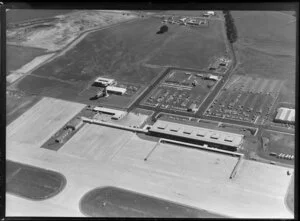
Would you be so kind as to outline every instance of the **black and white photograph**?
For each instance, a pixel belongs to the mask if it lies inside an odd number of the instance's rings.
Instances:
[[[296,115],[297,48],[298,4],[286,8],[284,3],[275,3],[280,7],[258,8],[203,7],[199,5],[184,7],[176,4],[162,7],[154,2],[152,7],[126,7],[64,8],[51,8],[5,7],[5,37],[1,49],[5,47],[5,64],[6,92],[5,157],[5,217],[90,217],[187,218],[230,218],[295,219],[295,179]]]

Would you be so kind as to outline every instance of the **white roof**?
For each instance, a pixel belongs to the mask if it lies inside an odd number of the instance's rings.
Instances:
[[[109,91],[113,91],[117,92],[124,93],[126,92],[126,88],[117,87],[113,86],[108,86],[107,89]]]
[[[285,108],[286,107],[281,107],[280,109],[279,107],[277,114],[275,118],[277,120],[287,121],[294,122],[295,120],[295,109]]]
[[[215,12],[213,11],[207,11],[207,14],[215,14]]]
[[[114,80],[115,79],[103,78],[104,77],[99,77],[94,81],[98,82],[102,82],[100,81],[105,82],[113,82]]]
[[[99,106],[93,108],[95,109],[92,110],[102,112],[104,113],[107,113],[115,115],[122,115],[126,113],[125,111],[118,110],[102,107],[97,107]]]
[[[195,140],[207,141],[209,142],[221,144],[229,146],[238,147],[242,142],[244,135],[242,134],[238,134],[210,129],[197,127],[197,126],[186,125],[178,123],[165,121],[161,120],[157,120],[155,124],[151,127],[150,131],[167,134],[177,136],[194,139]],[[179,128],[179,130],[174,132],[174,128]]]
[[[209,78],[214,80],[218,80],[220,78],[218,76],[214,75],[210,75]]]

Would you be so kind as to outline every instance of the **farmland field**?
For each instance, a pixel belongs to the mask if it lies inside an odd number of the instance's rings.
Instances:
[[[22,47],[10,45],[7,45],[6,50],[7,55],[6,56],[6,74],[8,75],[11,71],[16,70],[20,68],[35,58],[36,57],[45,54],[45,50],[37,48],[26,47]]]
[[[49,198],[57,194],[62,191],[66,184],[66,178],[61,174],[56,172],[43,169],[9,161],[6,161],[6,184],[7,188],[6,189],[7,193],[13,194],[19,196],[33,200],[44,200]]]
[[[223,217],[203,210],[196,209],[161,199],[149,196],[119,188],[111,187],[105,187],[92,190],[84,195],[80,202],[80,206],[83,213],[89,216],[96,217],[159,217],[163,218],[178,217],[203,218],[221,218]]]
[[[232,14],[237,28],[238,36],[238,40],[234,45],[238,60],[238,65],[237,72],[240,73],[250,75],[258,75],[262,77],[266,77],[286,80],[284,84],[279,98],[280,100],[295,103],[295,90],[296,40],[296,26],[295,17],[285,13],[270,11],[250,11],[246,13],[241,11],[233,11]]]

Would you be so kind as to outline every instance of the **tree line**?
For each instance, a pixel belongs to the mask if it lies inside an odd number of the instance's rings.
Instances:
[[[233,17],[232,16],[230,13],[230,11],[226,10],[227,11],[223,11],[224,16],[225,20],[226,31],[228,40],[229,40],[231,44],[232,43],[236,42],[237,38],[238,38],[236,26],[235,26]]]

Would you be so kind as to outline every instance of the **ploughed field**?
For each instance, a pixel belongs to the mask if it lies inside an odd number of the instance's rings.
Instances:
[[[201,69],[206,68],[213,56],[224,54],[225,48],[225,42],[221,30],[223,23],[219,21],[213,21],[208,28],[198,29],[193,29],[176,25],[171,25],[168,32],[161,34],[156,34],[161,24],[161,20],[157,18],[149,18],[120,25],[113,28],[95,32],[90,34],[77,45],[63,56],[59,57],[39,68],[32,73],[36,77],[27,76],[17,85],[18,89],[22,90],[29,93],[36,93],[42,95],[45,93],[50,96],[72,100],[77,97],[79,93],[89,86],[97,76],[104,76],[113,78],[121,82],[136,83],[145,87],[161,73],[162,68],[159,66],[180,66]],[[31,85],[38,85],[42,90],[37,90]],[[54,82],[58,82],[54,91],[52,88]],[[66,84],[72,84],[70,92]],[[64,94],[69,94],[72,96],[64,98]]]
[[[96,188],[85,194],[81,200],[80,205],[81,211],[85,214],[89,216],[98,217],[160,217],[169,218],[174,217],[207,218],[222,218],[222,216],[214,214],[204,210],[195,209],[187,206],[182,205],[165,200],[145,195],[119,188],[113,187]]]

